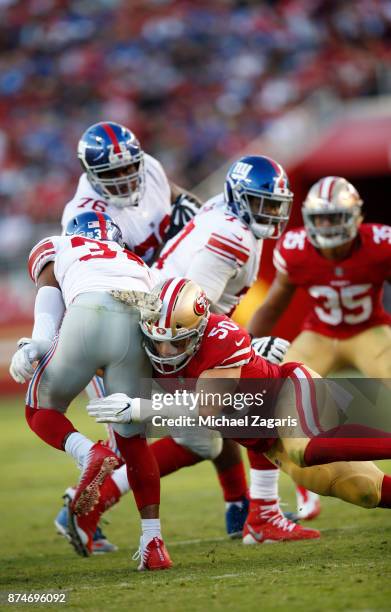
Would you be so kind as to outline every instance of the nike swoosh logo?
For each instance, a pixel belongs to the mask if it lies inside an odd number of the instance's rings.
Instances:
[[[262,531],[258,533],[252,528],[250,524],[248,524],[247,527],[249,532],[255,540],[259,542],[263,541],[263,533]]]
[[[238,241],[243,241],[243,237],[239,236],[238,236],[235,234],[233,234]]]
[[[129,408],[131,408],[131,404],[129,403],[127,403],[124,408],[117,412],[119,413],[116,414],[121,414],[127,410]]]
[[[242,345],[245,339],[244,337],[239,341],[235,341],[236,346],[239,347]]]

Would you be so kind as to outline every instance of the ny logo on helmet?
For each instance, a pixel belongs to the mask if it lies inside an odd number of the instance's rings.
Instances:
[[[109,150],[109,162],[113,164],[113,163],[125,161],[132,162],[132,157],[131,153],[128,149],[126,143],[122,141],[115,144],[117,145],[112,144],[108,144],[107,146]]]
[[[238,162],[234,167],[231,173],[231,177],[234,179],[239,180],[248,180],[247,177],[250,172],[253,168],[252,164],[248,164],[243,162]]]

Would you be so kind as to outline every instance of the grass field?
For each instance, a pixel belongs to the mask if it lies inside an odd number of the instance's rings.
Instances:
[[[0,402],[1,462],[2,473],[1,502],[1,592],[66,591],[68,600],[66,607],[73,610],[134,611],[152,610],[156,612],[217,610],[254,611],[391,610],[391,515],[385,510],[366,511],[332,499],[324,500],[322,516],[312,524],[322,530],[322,539],[316,542],[245,547],[224,537],[223,516],[224,508],[211,464],[203,463],[162,480],[162,515],[163,533],[175,566],[170,572],[138,573],[130,555],[138,548],[139,524],[132,497],[128,496],[109,513],[110,523],[105,529],[107,536],[121,547],[117,553],[86,559],[76,556],[70,546],[54,532],[53,520],[60,506],[63,490],[77,478],[76,470],[70,458],[41,443],[25,426],[22,399]],[[79,403],[70,409],[70,417],[83,432],[97,438],[102,436],[102,430],[88,419]],[[281,498],[293,505],[293,486],[284,476],[281,483]],[[61,605],[32,606],[24,603],[24,608],[45,609]],[[391,473],[391,463],[382,462],[382,467]]]

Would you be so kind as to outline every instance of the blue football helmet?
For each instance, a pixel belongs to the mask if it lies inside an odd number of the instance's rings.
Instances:
[[[105,241],[112,241],[117,242],[120,246],[124,246],[124,242],[122,237],[122,233],[119,227],[114,222],[110,216],[105,213],[100,213],[92,211],[88,211],[80,214],[72,218],[68,223],[66,227],[65,234],[67,236],[77,235],[96,240]]]
[[[143,194],[145,186],[144,154],[136,137],[130,130],[119,124],[112,122],[100,122],[89,127],[82,136],[78,144],[78,156],[90,182],[95,190],[112,204],[118,207],[137,206]]]
[[[293,194],[290,190],[287,176],[282,166],[270,158],[263,156],[245,156],[234,162],[227,173],[224,190],[226,202],[231,212],[242,220],[251,230],[256,238],[279,238],[284,230],[289,219],[293,198]]]

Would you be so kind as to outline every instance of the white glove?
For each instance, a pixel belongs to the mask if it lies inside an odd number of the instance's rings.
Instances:
[[[17,342],[18,349],[12,358],[9,371],[13,379],[17,382],[21,384],[31,379],[34,373],[33,362],[37,360],[39,355],[39,349],[37,343],[30,338],[22,338]]]
[[[265,337],[255,338],[250,342],[256,354],[262,357],[271,363],[276,365],[281,364],[290,345],[290,342],[282,338],[270,336]]]
[[[94,399],[89,402],[87,406],[87,411],[90,416],[96,419],[96,423],[116,423],[125,424],[133,422],[132,415],[132,403],[139,400],[133,400],[123,393],[116,393],[106,397]]]

